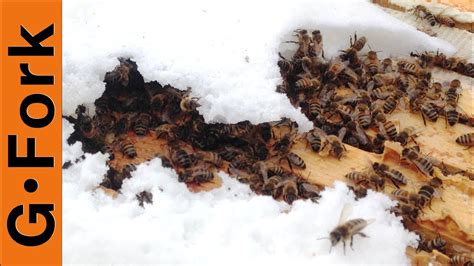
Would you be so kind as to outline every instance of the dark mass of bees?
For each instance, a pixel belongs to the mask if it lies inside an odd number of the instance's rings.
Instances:
[[[391,196],[400,202],[392,211],[407,221],[416,222],[418,216],[443,187],[442,180],[433,176],[434,166],[450,174],[442,163],[422,153],[416,141],[418,129],[411,127],[398,129],[389,116],[397,108],[404,109],[422,117],[425,124],[444,118],[447,127],[462,123],[472,127],[474,120],[456,106],[463,85],[457,79],[443,84],[432,81],[430,67],[439,66],[472,76],[472,66],[459,59],[454,63],[441,53],[421,52],[396,62],[390,58],[379,58],[377,52],[371,50],[365,54],[360,53],[369,40],[354,34],[347,49],[342,50],[338,56],[330,59],[324,58],[323,39],[320,31],[296,30],[295,35],[298,48],[291,58],[280,57],[278,64],[283,80],[276,91],[286,94],[295,107],[299,107],[315,126],[308,133],[298,134],[298,125],[287,118],[255,125],[245,121],[234,124],[206,123],[197,110],[199,106],[198,99],[191,96],[190,89],[183,91],[168,85],[163,86],[155,81],[145,83],[135,63],[129,59],[119,58],[120,64],[105,76],[106,90],[94,103],[96,112],[92,117],[83,104],[77,107],[75,116],[64,117],[74,124],[75,132],[68,138],[69,143],[82,142],[84,151],[92,153],[101,152],[109,154],[110,169],[102,182],[102,186],[119,191],[125,178],[129,178],[136,167],[136,158],[141,156],[135,147],[142,137],[157,139],[160,152],[152,156],[162,158],[163,166],[174,168],[180,181],[194,187],[216,181],[216,172],[222,170],[249,186],[255,193],[273,196],[290,204],[297,199],[310,199],[317,202],[321,188],[306,181],[298,171],[307,168],[304,160],[290,150],[296,141],[304,142],[312,152],[334,157],[344,163],[347,144],[369,152],[382,154],[385,140],[398,141],[404,148],[401,155],[405,164],[413,165],[430,180],[414,194],[403,189],[408,179],[400,172],[381,162],[372,162],[365,172],[348,172],[346,176],[358,198],[365,196],[368,189],[381,191],[388,183],[396,187]],[[444,240],[439,237],[434,239],[421,239],[418,250],[430,251],[434,249],[444,253]],[[473,146],[474,132],[459,137],[453,141],[468,148]],[[140,204],[153,202],[151,193],[145,191],[137,195]],[[450,254],[454,265],[470,261],[459,254]],[[118,157],[129,163],[113,164]]]

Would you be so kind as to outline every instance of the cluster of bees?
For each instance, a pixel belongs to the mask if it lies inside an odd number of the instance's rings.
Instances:
[[[195,110],[199,106],[198,99],[190,96],[190,90],[181,91],[168,85],[162,86],[156,82],[145,83],[133,61],[120,58],[120,65],[105,75],[106,89],[102,96],[95,101],[96,114],[91,117],[83,105],[78,106],[75,117],[71,116],[66,117],[74,126],[75,130],[68,140],[70,144],[76,141],[82,141],[84,151],[94,153],[100,151],[109,154],[109,163],[119,158],[129,162],[122,167],[110,168],[102,184],[106,188],[120,190],[124,178],[129,178],[135,169],[134,159],[141,156],[136,148],[136,142],[146,138],[152,138],[160,141],[159,153],[154,155],[161,158],[164,166],[171,167],[177,172],[180,182],[198,186],[215,180],[216,170],[224,170],[242,182],[248,183],[255,192],[272,196],[277,199],[282,199],[291,204],[295,200],[301,198],[317,200],[321,188],[306,182],[295,170],[306,168],[305,161],[290,150],[297,136],[298,124],[286,118],[277,121],[254,125],[247,121],[231,124],[216,123],[212,124],[205,123],[203,117]],[[141,201],[151,202],[151,196],[147,193],[142,193],[136,196]]]
[[[436,15],[433,14],[426,6],[422,5],[418,5],[408,11],[412,11],[418,19],[422,19],[429,23],[429,25],[433,26],[437,25],[441,26],[441,25],[452,28],[456,25],[456,22],[452,17],[441,14],[444,12],[442,12]]]
[[[364,56],[359,55],[367,42],[365,37],[350,39],[350,46],[335,58],[328,60],[324,58],[323,41],[320,31],[296,30],[298,48],[290,60],[281,55],[278,64],[284,81],[276,90],[286,94],[294,106],[299,107],[314,124],[314,128],[305,134],[298,134],[298,124],[288,119],[254,125],[247,121],[231,124],[216,123],[208,125],[198,111],[199,99],[191,96],[191,90],[181,91],[169,85],[163,86],[155,81],[145,83],[134,62],[128,59],[119,58],[120,64],[105,76],[106,89],[102,96],[95,101],[95,115],[91,116],[85,106],[81,105],[77,107],[75,116],[64,117],[73,124],[75,130],[68,140],[69,144],[80,141],[85,152],[95,153],[100,151],[109,155],[110,168],[101,185],[114,190],[120,190],[124,179],[131,177],[131,173],[136,170],[136,159],[144,156],[136,146],[140,140],[153,139],[156,145],[154,157],[160,157],[164,166],[173,168],[178,175],[179,181],[196,187],[217,181],[216,172],[221,169],[249,186],[255,192],[283,200],[290,204],[297,199],[319,200],[321,187],[308,183],[299,171],[307,168],[304,160],[291,150],[294,143],[303,142],[314,152],[328,155],[342,161],[346,151],[346,144],[371,152],[380,154],[384,152],[384,142],[388,140],[399,142],[404,148],[401,156],[405,163],[413,165],[431,180],[414,194],[399,188],[408,184],[408,179],[399,171],[383,163],[371,162],[366,172],[350,172],[345,177],[352,183],[355,194],[361,197],[367,193],[367,189],[383,190],[386,182],[390,182],[397,188],[391,193],[400,203],[392,211],[414,222],[442,186],[441,180],[433,176],[434,167],[443,167],[440,163],[421,153],[415,139],[419,131],[410,126],[399,130],[389,115],[398,108],[405,108],[422,116],[424,122],[436,121],[440,115],[445,118],[446,126],[454,126],[457,122],[472,126],[474,120],[456,106],[462,88],[458,79],[444,85],[431,80],[431,73],[425,68],[429,65],[437,65],[438,59],[427,59],[433,54],[426,52],[396,63],[391,58],[379,59],[376,51],[370,51]],[[360,231],[371,222],[356,218],[343,223],[332,231],[329,237],[333,246],[352,238],[355,234],[366,236]],[[459,137],[455,140],[458,144],[471,147],[474,139],[473,132]],[[153,196],[149,191],[143,191],[136,196],[141,205],[152,202]],[[431,240],[420,243],[420,250],[439,249],[438,241]],[[110,163],[118,160],[129,162],[118,164]]]
[[[467,71],[460,65],[469,66],[469,75],[472,75],[472,66],[460,60],[455,61],[439,53],[427,52],[416,54],[412,53],[412,57],[395,62],[390,58],[379,59],[376,51],[369,50],[365,55],[360,55],[367,42],[367,38],[354,36],[350,38],[350,46],[333,59],[326,60],[324,56],[322,36],[319,30],[309,32],[303,29],[295,31],[298,47],[290,60],[281,55],[278,64],[284,81],[276,90],[286,94],[294,106],[299,107],[314,124],[314,128],[304,136],[312,150],[319,153],[325,144],[330,144],[330,154],[339,159],[343,158],[346,144],[374,153],[383,153],[385,140],[398,142],[404,147],[400,155],[402,163],[414,166],[430,180],[421,186],[417,193],[412,193],[399,187],[408,185],[408,179],[399,171],[383,163],[371,162],[364,172],[354,171],[345,176],[353,186],[353,190],[358,197],[364,197],[369,189],[384,191],[386,181],[391,182],[396,189],[391,192],[392,196],[400,202],[392,209],[394,213],[414,222],[425,207],[429,207],[433,197],[438,196],[442,185],[442,180],[434,176],[434,166],[446,171],[443,163],[422,153],[415,139],[420,131],[411,126],[398,130],[394,122],[390,120],[390,114],[399,108],[421,115],[425,125],[429,122],[436,122],[440,116],[444,117],[446,126],[453,126],[459,122],[474,127],[474,119],[468,115],[457,105],[461,90],[461,82],[456,79],[444,84],[432,80],[428,67],[438,66],[461,72]],[[456,137],[453,141],[468,148],[473,146],[474,132]],[[439,242],[432,240],[419,243],[423,250],[429,250]]]

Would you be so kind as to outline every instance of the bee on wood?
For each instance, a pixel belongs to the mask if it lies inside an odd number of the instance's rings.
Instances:
[[[426,119],[427,117],[429,121],[436,122],[439,116],[438,108],[432,103],[428,102],[421,105],[420,109],[425,127],[426,125]]]
[[[377,191],[383,191],[385,187],[385,179],[377,174],[375,173],[369,173],[369,177],[368,178],[373,189]]]
[[[328,238],[319,238],[322,239],[330,239],[331,243],[331,247],[329,252],[331,252],[332,247],[336,246],[337,244],[341,242],[343,243],[344,253],[345,254],[346,241],[350,239],[350,247],[353,248],[353,239],[355,235],[359,235],[363,237],[369,237],[365,233],[361,232],[364,229],[369,225],[375,221],[374,219],[365,220],[360,218],[348,220],[347,219],[351,213],[352,207],[347,203],[342,210],[341,215],[339,219],[338,226],[331,231]]]
[[[373,51],[369,51],[367,54],[367,58],[363,62],[369,74],[374,75],[378,73],[379,72],[380,64],[380,60],[378,59],[377,52]]]
[[[354,171],[345,175],[346,178],[351,181],[356,185],[359,185],[363,183],[368,183],[369,179],[367,174],[363,172]]]
[[[238,181],[244,183],[249,184],[250,188],[255,191],[261,191],[262,183],[263,183],[260,177],[256,174],[250,173],[231,167],[230,166],[228,170],[230,175],[236,177]]]
[[[417,252],[422,250],[427,252],[430,253],[435,249],[443,253],[444,253],[447,251],[445,250],[446,242],[439,234],[437,237],[433,239],[428,241],[426,240],[422,237],[417,248]]]
[[[180,107],[183,112],[188,112],[195,111],[197,108],[201,106],[198,102],[199,98],[195,97],[185,96],[180,102]]]
[[[457,245],[453,245],[453,249],[457,252],[450,259],[450,264],[454,266],[473,266],[474,264],[474,257],[473,253],[469,250],[463,247]]]
[[[372,164],[372,169],[379,175],[387,178],[390,179],[395,186],[396,188],[400,188],[399,185],[407,185],[408,183],[408,179],[400,172],[398,170],[389,168],[388,166],[382,163],[378,163],[376,162]]]
[[[294,166],[301,169],[306,169],[306,165],[303,159],[298,155],[292,152],[289,152],[285,157],[285,158],[288,162],[290,169],[293,169],[293,165]]]
[[[288,153],[293,143],[295,137],[295,133],[297,132],[290,132],[286,134],[281,138],[275,142],[272,146],[273,151],[274,151],[279,154],[284,154]]]
[[[152,118],[149,114],[145,113],[140,113],[142,114],[139,114],[137,119],[135,122],[134,130],[137,135],[140,136],[144,136],[148,133],[149,127],[150,127],[152,122]]]
[[[410,204],[403,204],[399,203],[396,207],[391,208],[391,211],[397,215],[403,216],[403,217],[407,218],[414,223],[416,223],[416,221],[419,215],[420,211],[420,209]]]
[[[311,147],[314,152],[319,152],[321,149],[321,145],[322,141],[321,137],[318,133],[313,130],[312,130],[309,132],[305,133],[305,137],[308,143]]]
[[[288,180],[283,180],[277,185],[275,198],[282,197],[284,201],[288,203],[288,204],[292,204],[297,198],[298,200],[298,187],[296,181],[293,179],[286,179]]]
[[[414,127],[410,126],[409,126],[400,131],[400,132],[394,140],[398,142],[403,146],[405,146],[407,145],[409,140],[412,140],[416,145],[417,143],[414,137],[417,137],[417,131]]]
[[[328,135],[322,148],[320,149],[324,150],[325,146],[329,144],[331,148],[330,150],[331,154],[337,158],[339,160],[340,160],[344,153],[344,151],[347,151],[344,145],[338,136],[332,135]]]
[[[465,146],[468,148],[472,148],[470,147],[474,146],[474,133],[466,133],[468,134],[464,134],[457,137],[455,141],[456,141],[457,144]]]
[[[134,145],[130,139],[129,138],[125,138],[120,141],[120,148],[122,152],[126,157],[130,158],[134,158],[137,156],[137,152]]]
[[[415,193],[411,193],[405,190],[400,189],[396,189],[392,191],[391,194],[395,199],[406,204],[414,204],[419,201],[419,195]]]
[[[424,185],[419,189],[418,193],[419,197],[418,203],[417,201],[415,205],[420,208],[421,208],[432,205],[431,204],[431,202],[435,195],[437,195],[439,196],[437,191],[432,186],[428,185]]]
[[[385,136],[389,139],[391,140],[395,140],[398,135],[398,133],[395,124],[391,121],[386,119],[385,115],[382,113],[378,113],[375,118],[376,123],[377,122],[380,133]]]

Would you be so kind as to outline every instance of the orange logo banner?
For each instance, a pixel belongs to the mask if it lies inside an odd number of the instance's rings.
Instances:
[[[62,230],[61,217],[61,115],[62,49],[61,1],[14,1],[2,0],[1,7],[1,99],[1,177],[0,187],[1,225],[0,236],[1,240],[0,257],[0,265],[25,264],[37,264],[52,265],[61,263]]]

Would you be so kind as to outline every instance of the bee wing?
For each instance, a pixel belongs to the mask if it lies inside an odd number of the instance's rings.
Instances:
[[[317,133],[324,138],[327,138],[328,136],[323,130],[318,127],[314,127],[313,129],[315,133],[316,132]]]
[[[342,224],[347,221],[347,218],[351,215],[352,211],[352,205],[348,203],[346,203],[343,208],[341,212],[338,224]]]
[[[374,223],[376,219],[367,219],[365,220],[367,224],[368,225],[369,225],[373,223],[373,221]]]
[[[347,128],[345,127],[343,127],[339,130],[338,135],[337,137],[342,141],[344,138],[347,132]]]
[[[454,245],[452,246],[455,251],[461,253],[468,253],[468,254],[472,252],[468,251],[470,250],[462,246],[458,245]]]

